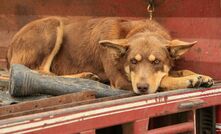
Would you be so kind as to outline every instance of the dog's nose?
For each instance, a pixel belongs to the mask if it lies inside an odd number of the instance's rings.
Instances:
[[[138,83],[137,85],[137,89],[142,93],[143,93],[147,92],[149,88],[149,84],[144,83],[146,84],[142,83]]]

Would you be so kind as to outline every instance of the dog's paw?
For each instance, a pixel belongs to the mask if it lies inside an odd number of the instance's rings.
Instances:
[[[200,87],[200,86],[203,82],[203,77],[200,75],[192,75],[192,76],[188,78],[189,83],[188,88],[195,88]]]
[[[85,72],[83,76],[83,78],[89,79],[97,81],[100,81],[102,79],[98,78],[100,77],[90,72]]]
[[[204,87],[211,87],[214,83],[213,79],[211,77],[202,75],[191,75],[191,77],[189,79],[189,86],[187,87],[191,88]]]
[[[215,84],[214,83],[214,82],[212,78],[208,76],[202,75],[203,82],[202,82],[201,86],[204,87],[210,87]]]

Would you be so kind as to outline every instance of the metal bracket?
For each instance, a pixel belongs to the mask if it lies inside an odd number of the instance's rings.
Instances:
[[[202,100],[192,100],[194,101],[190,101],[182,103],[178,105],[178,108],[183,110],[188,109],[194,109],[205,104],[206,104],[206,102]]]

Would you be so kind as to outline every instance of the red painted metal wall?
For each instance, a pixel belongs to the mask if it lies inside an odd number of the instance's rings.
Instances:
[[[221,72],[219,68],[221,67],[221,4],[220,0],[155,0],[156,6],[154,16],[160,23],[166,27],[174,38],[179,38],[192,41],[194,40],[198,40],[198,44],[192,48],[192,50],[187,54],[184,57],[178,64],[178,69],[191,69],[197,72],[210,75],[217,79],[221,79]],[[45,16],[57,15],[64,16],[110,16],[133,17],[142,17],[147,18],[148,14],[146,10],[147,4],[147,0],[75,0],[5,0],[1,0],[0,9],[0,46],[7,47],[12,37],[18,29],[27,23],[35,19]],[[6,55],[1,51],[0,57],[4,57]]]
[[[68,15],[73,16],[71,15],[77,16],[75,15],[84,16],[113,16],[142,17],[146,16],[146,10],[147,0],[88,0],[46,0],[48,1],[42,0],[1,0],[0,10],[0,14],[5,14],[10,15],[12,14],[19,15]],[[220,17],[221,15],[220,4],[220,0],[162,0],[155,0],[156,4],[156,15],[159,17]]]

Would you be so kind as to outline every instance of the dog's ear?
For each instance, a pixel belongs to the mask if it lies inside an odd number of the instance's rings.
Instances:
[[[104,47],[109,48],[115,49],[117,51],[121,54],[125,54],[129,46],[128,45],[128,40],[126,39],[117,39],[113,40],[103,40],[99,41],[99,44]]]
[[[169,41],[169,45],[167,45],[167,48],[172,58],[177,59],[182,55],[185,53],[193,46],[197,43],[197,41],[191,42],[187,42],[181,41],[176,39],[176,40]]]

